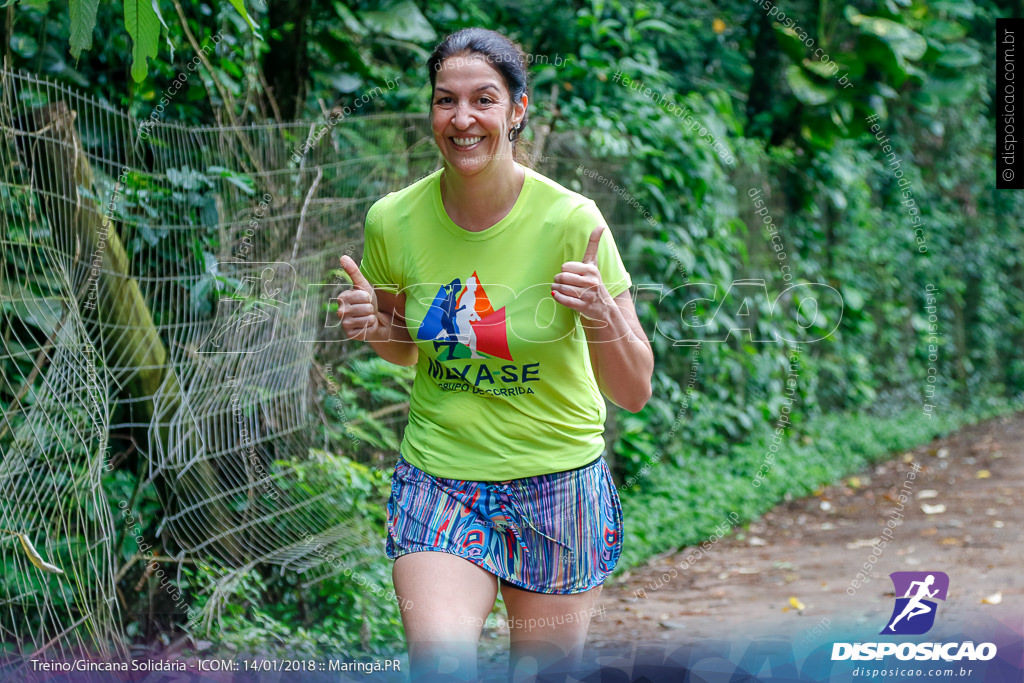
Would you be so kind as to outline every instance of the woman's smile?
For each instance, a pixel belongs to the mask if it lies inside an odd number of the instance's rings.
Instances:
[[[459,137],[450,137],[454,147],[461,151],[467,151],[476,148],[480,142],[484,139],[484,136],[461,136]]]

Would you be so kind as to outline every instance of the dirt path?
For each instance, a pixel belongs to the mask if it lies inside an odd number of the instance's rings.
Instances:
[[[745,635],[798,634],[827,619],[855,620],[878,633],[893,607],[890,571],[939,570],[950,575],[949,596],[942,608],[943,620],[968,621],[979,616],[998,620],[1024,634],[1024,470],[1024,412],[965,428],[951,436],[908,451],[826,488],[811,497],[782,504],[749,527],[718,541],[699,559],[673,578],[664,576],[686,559],[689,550],[655,558],[606,584],[602,596],[605,617],[593,620],[587,646],[604,647],[656,641],[683,643],[734,636],[740,628]],[[898,519],[900,490],[910,493],[900,524],[894,527],[868,581],[852,586],[889,519]],[[647,598],[636,597],[635,590],[645,587]],[[921,469],[908,481],[915,462]]]

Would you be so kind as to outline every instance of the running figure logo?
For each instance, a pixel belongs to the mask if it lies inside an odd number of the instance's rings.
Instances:
[[[286,304],[281,285],[290,285],[293,290],[295,275],[291,265],[283,263],[266,263],[222,262],[211,268],[207,276],[215,281],[236,283],[235,292],[229,295],[225,290],[218,298],[214,328],[198,345],[197,353],[252,353],[264,350],[272,342],[282,307]],[[256,266],[264,266],[258,277],[254,275]]]
[[[896,600],[896,604],[886,627],[879,633],[889,635],[919,635],[925,633],[933,627],[938,604],[929,598],[945,601],[948,592],[949,578],[947,574],[937,571],[915,572],[906,571],[890,573],[895,590]]]
[[[433,341],[436,350],[447,346],[447,355],[439,355],[437,361],[442,362],[458,359],[483,359],[490,356],[513,361],[508,345],[506,327],[506,307],[494,309],[475,270],[463,283],[458,277],[439,288],[416,335],[419,340]]]

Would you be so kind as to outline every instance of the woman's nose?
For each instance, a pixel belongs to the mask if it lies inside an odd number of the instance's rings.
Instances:
[[[462,129],[468,128],[472,123],[474,118],[471,110],[468,105],[458,104],[455,108],[452,121],[453,125],[457,128]]]

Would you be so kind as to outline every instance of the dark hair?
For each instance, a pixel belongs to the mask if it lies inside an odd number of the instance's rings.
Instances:
[[[433,97],[437,72],[447,58],[466,53],[483,57],[500,73],[512,97],[512,103],[519,102],[523,95],[528,93],[528,73],[526,67],[526,56],[520,47],[504,35],[492,30],[474,27],[460,30],[447,36],[436,46],[427,63],[431,87],[431,97]],[[527,124],[528,114],[526,114],[513,135],[512,142],[514,151],[516,142]]]

